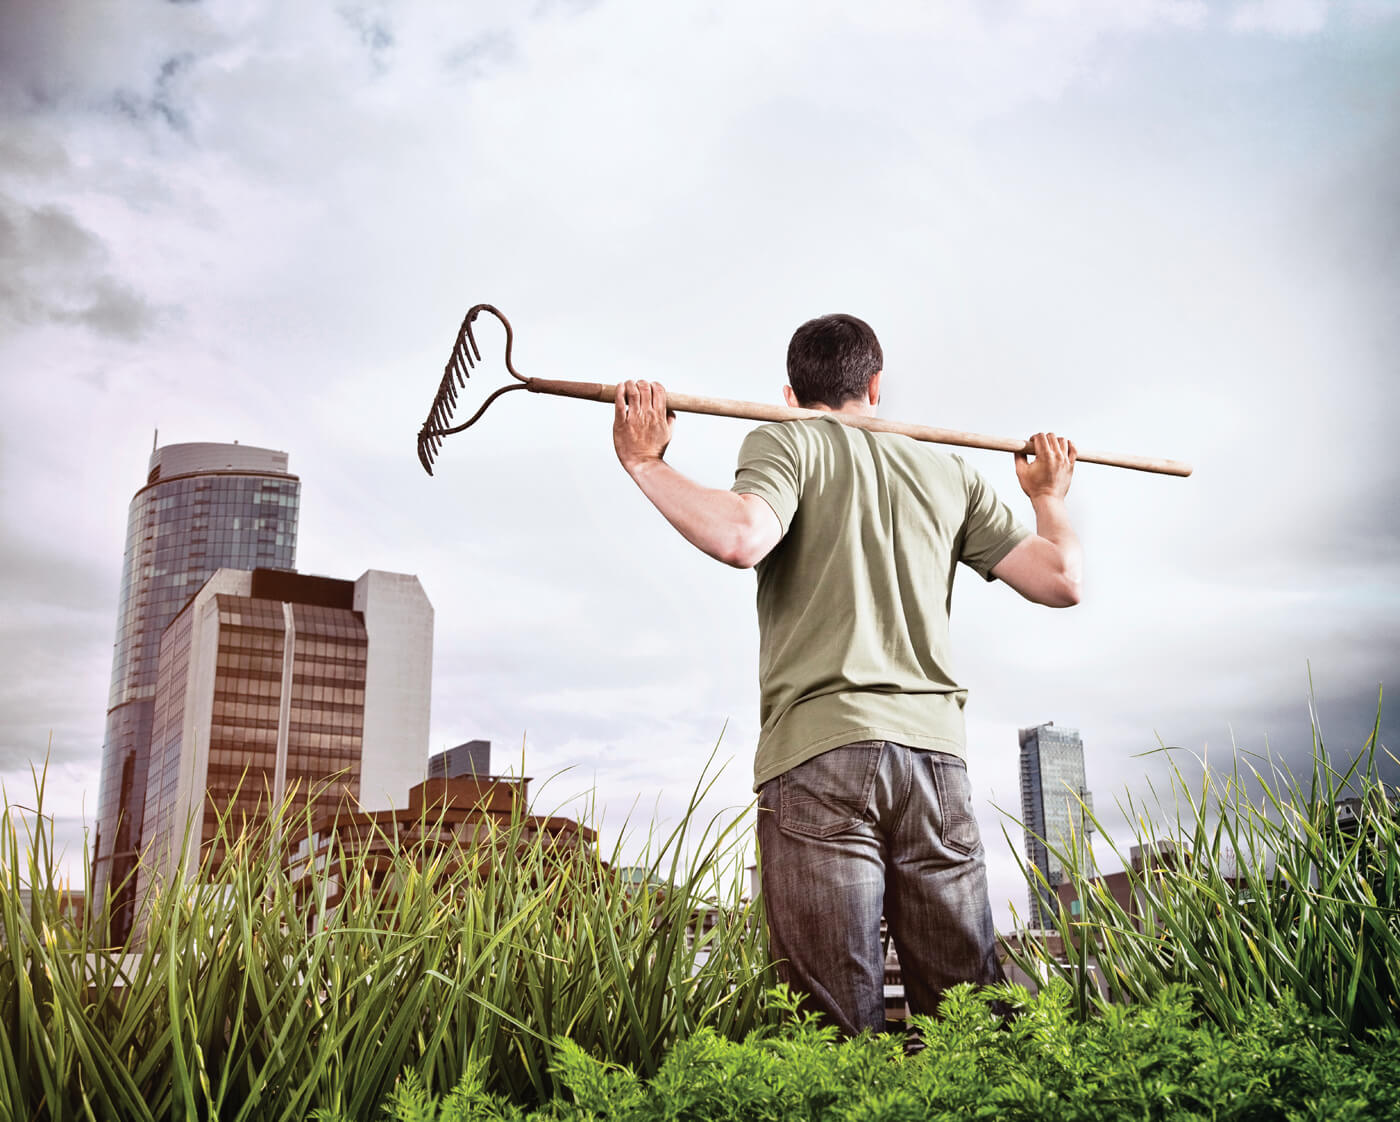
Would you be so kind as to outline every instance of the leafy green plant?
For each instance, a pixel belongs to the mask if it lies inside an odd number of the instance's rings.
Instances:
[[[1311,777],[1305,784],[1286,769],[1270,763],[1264,771],[1239,751],[1225,776],[1205,769],[1198,789],[1172,761],[1169,798],[1148,807],[1128,796],[1124,809],[1142,859],[1136,869],[1121,848],[1108,844],[1127,872],[1129,904],[1120,903],[1073,843],[1057,850],[1079,914],[1061,910],[1056,921],[1068,961],[1059,961],[1042,943],[1029,939],[1015,957],[1027,972],[1047,972],[1071,981],[1081,1015],[1100,1002],[1095,973],[1111,1000],[1149,1000],[1175,983],[1191,984],[1200,1008],[1222,1026],[1232,1026],[1257,1006],[1295,998],[1319,1031],[1356,1038],[1371,1029],[1400,1027],[1400,804],[1381,779],[1380,709],[1364,750],[1344,769],[1334,767],[1314,720]],[[1049,889],[1038,870],[1022,866],[1028,877]],[[1086,807],[1085,815],[1105,837],[1102,825]]]
[[[373,1118],[405,1069],[417,1070],[431,1087],[448,1087],[473,1074],[487,1088],[525,1101],[549,1096],[559,1039],[654,1073],[669,1045],[705,1026],[739,1037],[767,1018],[764,996],[769,973],[757,911],[738,897],[738,822],[697,823],[695,808],[708,788],[697,787],[685,818],[670,833],[645,839],[646,888],[622,875],[622,840],[606,857],[589,848],[568,852],[534,841],[523,806],[468,853],[436,845],[431,821],[418,831],[421,844],[393,848],[388,870],[352,852],[295,870],[285,840],[310,831],[310,821],[281,811],[250,830],[219,825],[226,860],[154,885],[138,904],[140,941],[108,948],[91,916],[71,917],[56,878],[39,777],[36,814],[21,819],[6,802],[0,840],[0,1122],[38,1118],[140,1119],[214,1117],[239,1120],[304,1118],[317,1109],[350,1118]],[[712,906],[720,918],[711,928],[696,921]]]
[[[779,991],[774,1001],[791,1018],[781,1028],[761,1027],[742,1041],[726,1040],[706,1027],[675,1044],[652,1079],[590,1055],[568,1041],[559,1041],[554,1069],[564,1092],[533,1112],[485,1091],[479,1078],[468,1076],[448,1096],[434,1097],[415,1073],[406,1073],[388,1103],[393,1122],[546,1122],[700,1120],[847,1120],[851,1122],[914,1122],[976,1118],[1053,1122],[1059,1120],[1160,1119],[1164,1120],[1305,1118],[1358,1120],[1394,1118],[1400,1105],[1400,1035],[1390,1033],[1347,1050],[1331,1039],[1318,1044],[1309,1038],[1305,1016],[1293,1000],[1253,1009],[1232,1037],[1193,1013],[1194,996],[1183,987],[1167,987],[1147,1004],[1111,1008],[1087,1022],[1074,1017],[1069,987],[1056,981],[1033,998],[1014,986],[978,993],[965,986],[951,994],[940,1020],[915,1018],[927,1047],[907,1056],[899,1036],[864,1036],[841,1044]],[[1006,1024],[990,1008],[996,998],[1010,1003],[1019,1014]]]

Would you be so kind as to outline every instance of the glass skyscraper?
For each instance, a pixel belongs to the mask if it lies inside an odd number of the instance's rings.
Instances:
[[[130,929],[135,901],[134,864],[141,849],[160,646],[164,629],[217,569],[294,569],[300,481],[287,471],[287,453],[237,444],[194,443],[169,445],[152,451],[146,484],[134,495],[129,511],[103,757],[93,864],[92,906],[107,917],[110,937],[119,942]]]
[[[1029,888],[1030,927],[1049,928],[1057,905],[1054,887],[1064,881],[1065,867],[1060,855],[1074,854],[1082,868],[1087,856],[1088,811],[1092,811],[1092,797],[1087,789],[1083,742],[1077,729],[1056,727],[1053,722],[1019,730],[1021,798],[1027,860],[1030,866],[1039,869],[1049,887],[1032,882]]]

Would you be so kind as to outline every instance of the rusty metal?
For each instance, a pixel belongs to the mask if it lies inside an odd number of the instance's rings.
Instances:
[[[528,388],[529,380],[514,368],[512,358],[513,330],[507,318],[492,305],[479,304],[472,307],[465,316],[431,408],[417,438],[418,456],[426,472],[432,476],[432,465],[445,436],[460,432],[472,426],[495,400],[507,392]],[[504,358],[506,369],[517,380],[517,384],[507,384],[492,393],[466,422],[449,427],[460,389],[465,389],[470,372],[481,359],[481,350],[473,336],[472,325],[481,312],[487,312],[496,317],[504,327],[506,334]]]

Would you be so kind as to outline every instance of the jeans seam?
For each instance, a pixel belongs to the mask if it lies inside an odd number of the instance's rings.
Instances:
[[[889,829],[889,835],[893,836],[899,829],[903,821],[914,786],[914,778],[909,755],[911,750],[905,747],[902,762],[906,765],[902,770],[901,784],[902,789],[895,803],[894,812]],[[891,747],[891,742],[886,741],[882,747]]]

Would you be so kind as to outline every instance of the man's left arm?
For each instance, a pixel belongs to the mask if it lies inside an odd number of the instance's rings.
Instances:
[[[665,463],[664,454],[672,436],[675,415],[667,411],[664,387],[657,383],[627,381],[618,385],[613,430],[614,444],[620,463],[646,496],[680,534],[706,554],[736,568],[751,568],[766,556],[780,540],[784,531],[774,509],[760,496],[703,487]]]

